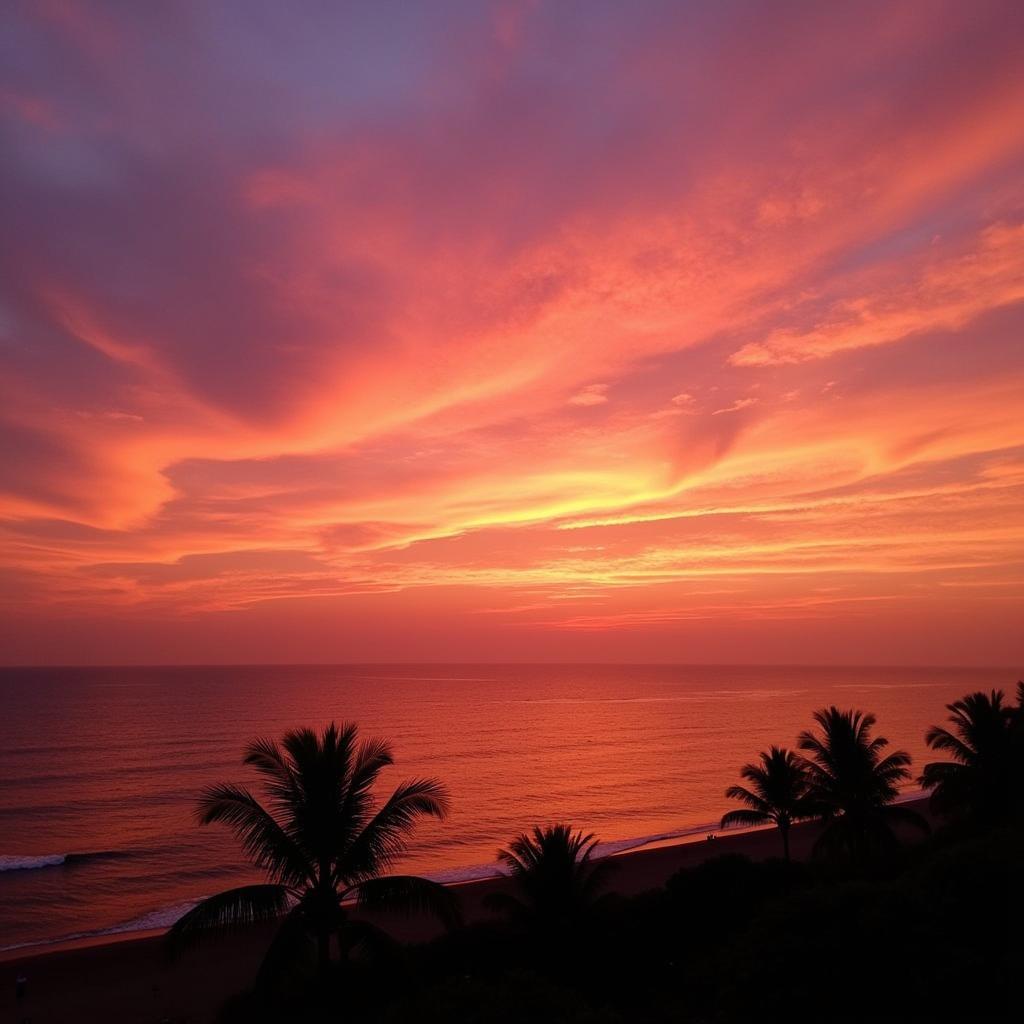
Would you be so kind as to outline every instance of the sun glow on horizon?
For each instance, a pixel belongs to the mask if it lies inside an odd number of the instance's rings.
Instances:
[[[1024,84],[1019,72],[1024,20],[1020,4],[644,5],[585,14],[570,5],[499,3],[436,13],[408,10],[397,34],[385,8],[248,11],[239,31],[207,7],[112,9],[70,2],[9,7],[0,24],[16,51],[0,73],[3,236],[0,240],[0,661],[298,660],[575,658],[829,660],[1008,662],[1024,657],[1019,605],[1024,569]]]

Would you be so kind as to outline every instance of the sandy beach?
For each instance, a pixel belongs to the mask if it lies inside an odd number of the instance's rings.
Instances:
[[[149,1024],[167,1021],[176,1024],[205,1024],[214,1020],[225,998],[250,986],[270,936],[269,928],[259,928],[211,942],[173,963],[165,957],[159,933],[96,945],[53,949],[5,959],[0,965],[3,982],[3,1019],[44,1024],[54,1022]],[[625,897],[659,887],[679,869],[731,852],[759,859],[780,856],[779,836],[774,829],[762,829],[634,850],[613,857],[617,867],[609,887]],[[466,922],[488,920],[492,914],[482,906],[486,895],[508,884],[506,879],[492,878],[456,886]],[[370,918],[401,941],[423,941],[439,933],[439,926],[431,919],[381,915]],[[794,858],[807,858],[817,829],[812,823],[794,827],[791,841]],[[20,974],[27,979],[27,992],[20,1006],[15,997],[15,980]],[[907,805],[923,810],[924,800]]]

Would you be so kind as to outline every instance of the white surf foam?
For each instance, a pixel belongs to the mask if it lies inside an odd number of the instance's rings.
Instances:
[[[30,870],[61,865],[65,862],[67,854],[48,854],[39,856],[13,855],[0,855],[0,872],[7,871]]]

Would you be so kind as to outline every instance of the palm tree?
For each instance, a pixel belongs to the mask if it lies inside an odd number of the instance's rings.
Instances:
[[[923,787],[932,790],[931,804],[935,812],[946,815],[964,815],[982,823],[991,823],[1024,808],[1024,687],[1018,683],[1018,706],[1007,705],[1004,691],[978,692],[969,694],[947,706],[951,729],[933,725],[926,734],[926,741],[933,750],[949,754],[953,761],[927,763],[919,780]]]
[[[815,845],[815,853],[846,851],[853,860],[864,861],[873,850],[894,847],[897,842],[892,827],[900,822],[928,832],[928,823],[913,810],[894,803],[899,793],[899,784],[910,778],[910,756],[904,751],[884,752],[890,741],[883,737],[871,735],[876,722],[875,716],[858,711],[841,711],[833,706],[815,712],[814,718],[821,730],[821,736],[809,730],[800,733],[798,746],[811,755],[802,761],[808,774],[808,804],[825,825]]]
[[[573,833],[569,825],[559,824],[547,828],[535,827],[531,835],[523,833],[510,842],[509,847],[498,852],[498,858],[508,868],[517,893],[498,892],[487,896],[487,905],[510,916],[549,928],[565,928],[580,923],[608,897],[600,892],[613,865],[609,860],[593,861],[592,856],[597,841],[592,834]]]
[[[261,970],[261,980],[313,942],[321,976],[330,968],[332,936],[344,957],[357,926],[349,920],[346,903],[368,908],[386,906],[434,912],[450,923],[455,919],[455,906],[450,893],[437,883],[410,875],[384,875],[404,851],[416,822],[426,816],[444,818],[448,801],[443,785],[433,779],[416,779],[401,784],[380,804],[372,792],[381,770],[393,763],[390,746],[382,740],[359,740],[355,724],[330,725],[319,734],[308,727],[287,732],[280,743],[261,738],[247,745],[244,761],[262,776],[265,803],[241,785],[221,784],[205,789],[198,806],[200,824],[223,823],[230,828],[253,863],[267,874],[268,883],[242,886],[205,899],[183,916],[167,934],[174,949],[212,932],[278,919],[282,920]]]
[[[801,757],[788,750],[771,745],[769,751],[760,753],[760,764],[748,763],[741,768],[739,775],[750,783],[750,788],[739,785],[728,787],[725,795],[747,806],[727,812],[720,821],[724,829],[732,825],[753,826],[775,823],[781,835],[785,860],[790,861],[789,831],[792,823],[802,817],[810,816],[807,800],[808,777]]]

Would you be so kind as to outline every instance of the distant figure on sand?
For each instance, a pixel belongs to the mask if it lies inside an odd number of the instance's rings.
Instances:
[[[27,977],[23,972],[19,972],[16,978],[16,999],[19,1009],[23,1006],[25,998],[27,994]],[[24,1015],[20,1015],[20,1024],[30,1024],[30,1018]]]

